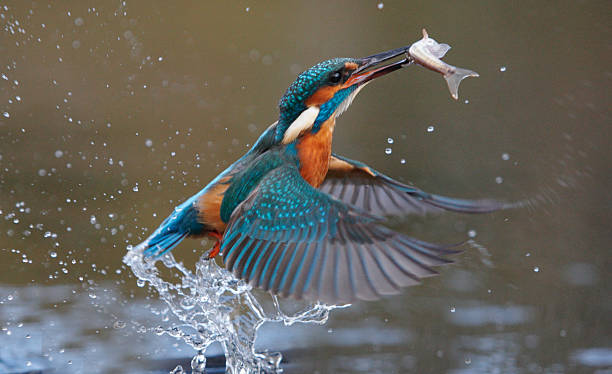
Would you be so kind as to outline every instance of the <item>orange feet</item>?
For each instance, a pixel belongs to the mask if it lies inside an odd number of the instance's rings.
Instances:
[[[210,252],[208,254],[208,259],[212,259],[218,255],[220,251],[220,246],[222,238],[222,235],[216,232],[212,232],[208,233],[208,235],[213,237],[217,240],[214,246]]]

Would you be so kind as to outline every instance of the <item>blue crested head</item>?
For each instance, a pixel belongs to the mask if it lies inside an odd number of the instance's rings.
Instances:
[[[346,69],[347,65],[354,70],[358,67],[359,60],[350,58],[334,58],[319,63],[301,73],[296,79],[288,88],[279,103],[280,113],[280,121],[285,122],[290,124],[303,110],[307,109],[306,101],[321,87],[338,85],[350,75],[350,70]]]
[[[361,88],[374,78],[382,76],[403,66],[407,63],[407,59],[388,65],[376,68],[376,65],[405,53],[406,47],[362,58],[334,58],[317,64],[300,74],[294,82],[290,85],[281,99],[279,105],[280,112],[278,124],[275,130],[275,142],[290,143],[308,131],[316,133],[322,124],[331,117],[336,117],[346,110]]]

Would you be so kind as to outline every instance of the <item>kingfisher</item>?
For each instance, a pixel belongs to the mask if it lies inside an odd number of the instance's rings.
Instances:
[[[216,241],[207,256],[210,260],[221,253],[224,266],[238,278],[253,286],[279,296],[335,304],[378,299],[384,295],[397,294],[401,288],[421,283],[419,279],[437,274],[431,267],[452,262],[444,256],[458,252],[455,248],[423,241],[395,231],[384,225],[386,218],[440,211],[483,213],[500,209],[504,205],[494,200],[470,200],[446,197],[425,192],[411,184],[401,183],[363,163],[332,152],[332,140],[337,118],[349,107],[358,93],[373,80],[409,65],[412,61],[407,54],[407,46],[361,58],[334,58],[317,64],[300,74],[280,99],[278,119],[263,132],[250,150],[210,182],[207,186],[178,206],[145,241],[134,248],[155,259],[176,247],[185,238],[209,237]]]

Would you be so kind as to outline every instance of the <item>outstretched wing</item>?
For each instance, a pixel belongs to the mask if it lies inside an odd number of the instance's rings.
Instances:
[[[465,213],[485,213],[508,207],[504,203],[493,200],[471,200],[452,198],[427,193],[413,186],[401,183],[377,171],[362,163],[334,154],[330,161],[330,167],[325,179],[319,189],[324,192],[343,202],[377,215],[385,216],[390,215],[424,214],[430,212],[447,210]]]
[[[296,166],[286,164],[269,173],[243,203],[234,210],[220,246],[226,268],[252,285],[282,296],[290,296],[329,303],[348,303],[357,299],[372,300],[384,295],[397,293],[399,288],[419,283],[419,279],[436,274],[430,267],[451,262],[438,256],[456,252],[408,237],[380,225],[380,218],[374,216],[336,200],[309,185],[301,176]]]

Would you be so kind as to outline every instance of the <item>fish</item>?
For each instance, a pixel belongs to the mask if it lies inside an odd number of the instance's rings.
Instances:
[[[477,77],[480,75],[474,71],[454,66],[446,63],[440,60],[451,48],[448,44],[443,43],[439,43],[434,39],[429,37],[427,31],[423,28],[423,38],[410,46],[407,52],[407,57],[416,63],[426,68],[439,73],[443,75],[447,83],[451,96],[458,101],[458,90],[460,82],[467,77]]]

